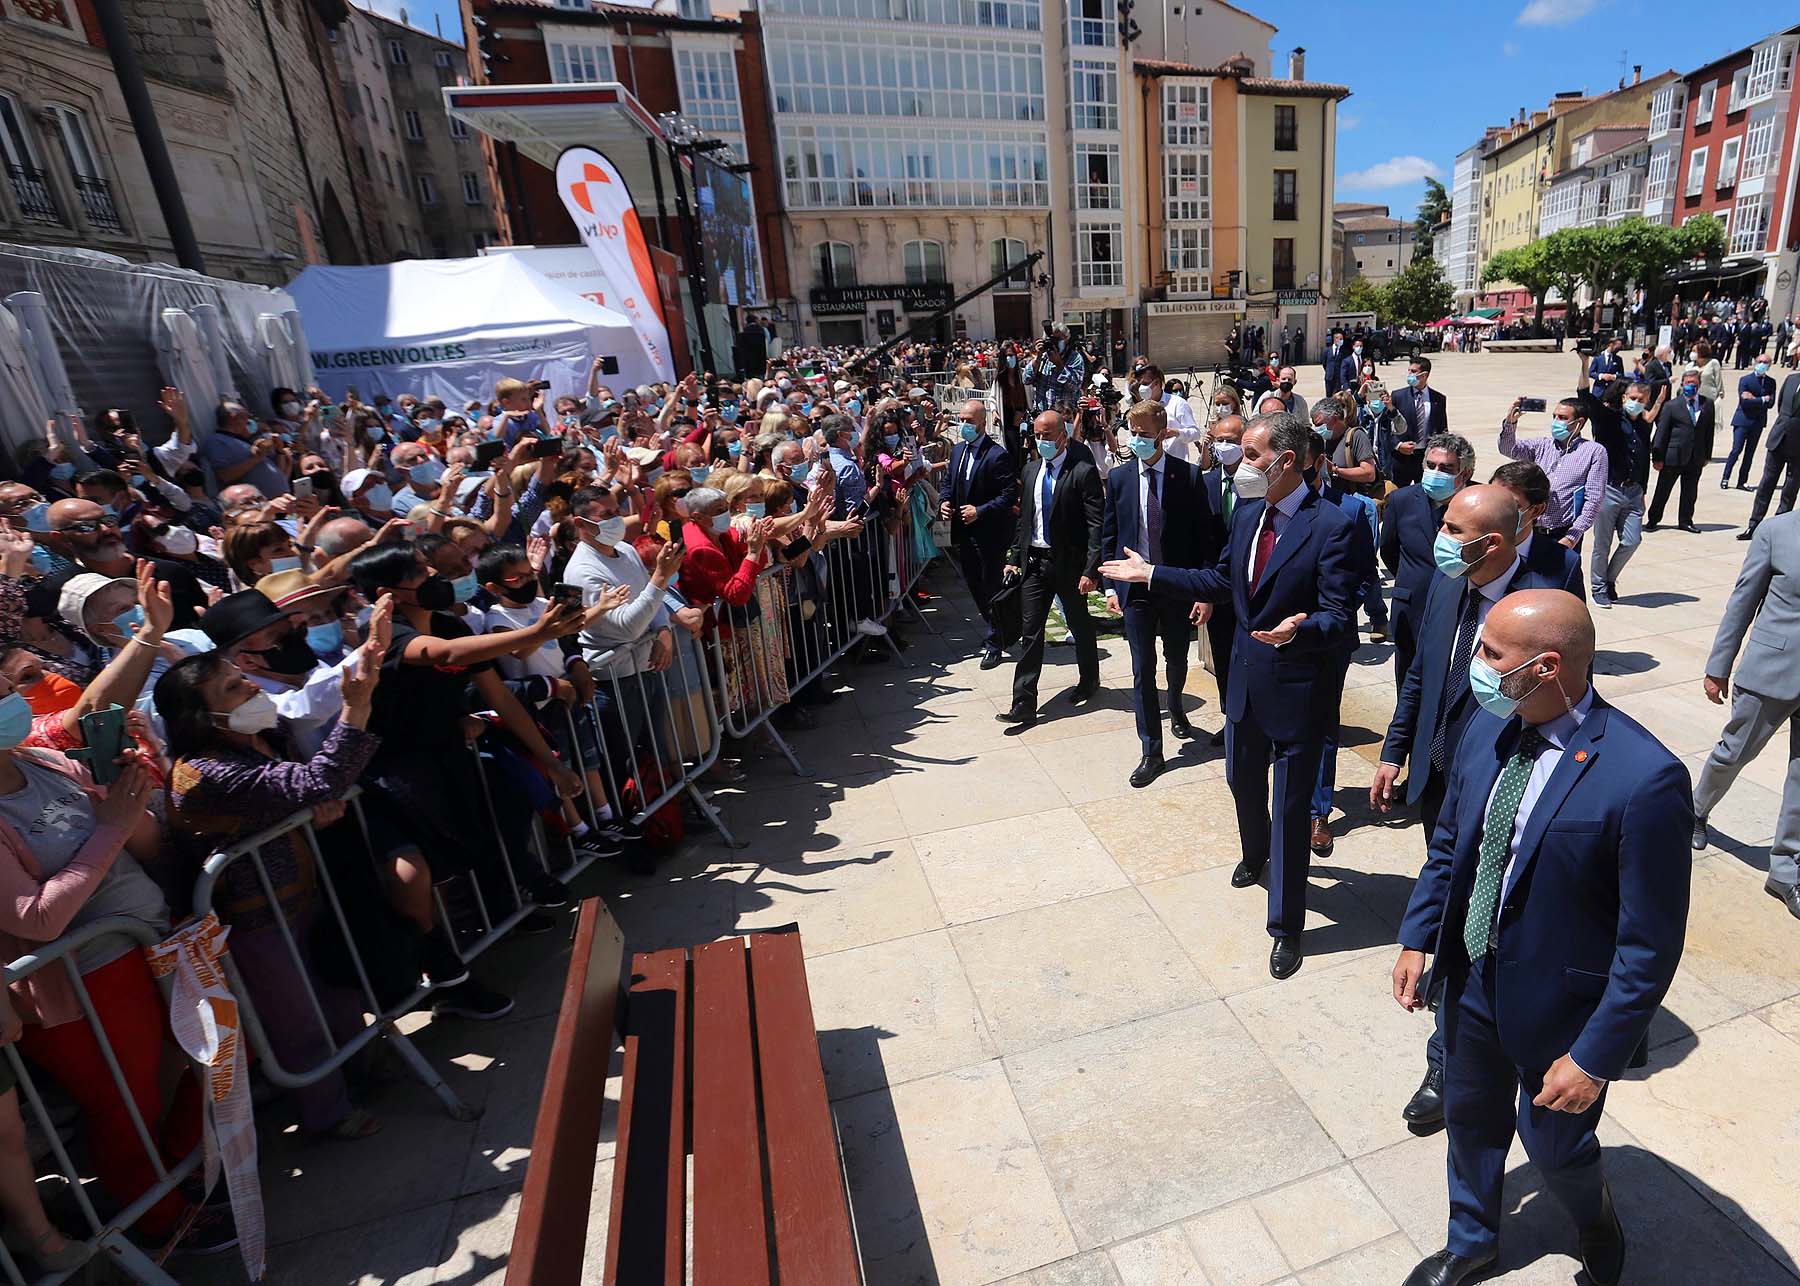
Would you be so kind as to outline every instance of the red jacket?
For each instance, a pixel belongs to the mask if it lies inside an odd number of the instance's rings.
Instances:
[[[709,607],[719,598],[735,607],[749,602],[761,561],[747,554],[744,541],[732,530],[716,534],[707,526],[688,519],[683,525],[682,536],[687,552],[679,572],[678,589],[691,605]]]

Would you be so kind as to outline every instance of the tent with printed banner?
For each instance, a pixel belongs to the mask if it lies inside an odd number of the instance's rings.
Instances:
[[[438,396],[451,406],[491,398],[497,379],[548,380],[552,395],[585,393],[594,356],[615,358],[618,371],[602,375],[602,382],[615,389],[651,382],[652,366],[628,319],[545,277],[515,255],[451,260],[410,260],[375,266],[309,266],[287,287],[301,314],[319,387],[336,399],[352,387],[365,402],[381,393]]]

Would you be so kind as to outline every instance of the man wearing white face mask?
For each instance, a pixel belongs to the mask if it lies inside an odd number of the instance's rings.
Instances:
[[[1172,458],[1185,461],[1189,459],[1189,445],[1204,436],[1204,432],[1197,422],[1190,404],[1182,395],[1167,391],[1165,374],[1159,366],[1149,363],[1133,374],[1131,392],[1134,401],[1159,401],[1165,408],[1173,432],[1164,444],[1164,453]]]
[[[1416,1265],[1406,1286],[1458,1286],[1489,1271],[1496,1262],[1507,1156],[1514,1134],[1576,1226],[1580,1256],[1590,1281],[1612,1286],[1620,1281],[1627,1250],[1595,1135],[1609,1083],[1644,1062],[1647,1031],[1675,974],[1686,936],[1692,863],[1685,841],[1694,819],[1687,768],[1641,726],[1593,693],[1588,676],[1595,648],[1593,625],[1581,601],[1557,590],[1531,590],[1507,596],[1487,617],[1468,675],[1479,706],[1453,756],[1443,810],[1401,926],[1391,992],[1412,1013],[1427,1004],[1426,955],[1432,953],[1432,981],[1444,987],[1449,1209],[1446,1247]]]

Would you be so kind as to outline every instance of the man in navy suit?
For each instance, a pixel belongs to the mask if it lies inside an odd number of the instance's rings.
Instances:
[[[1379,549],[1382,561],[1395,576],[1391,612],[1396,686],[1403,682],[1416,647],[1417,623],[1435,568],[1432,550],[1445,508],[1452,496],[1471,481],[1475,460],[1473,448],[1460,434],[1442,434],[1428,441],[1420,482],[1393,491],[1387,498],[1382,514]]]
[[[1620,354],[1623,344],[1623,338],[1615,333],[1603,349],[1595,353],[1590,361],[1588,369],[1589,380],[1595,390],[1595,396],[1604,397],[1612,384],[1624,378],[1624,369]]]
[[[1691,368],[1683,373],[1678,392],[1668,399],[1659,415],[1650,451],[1652,468],[1659,473],[1643,531],[1657,531],[1672,489],[1679,483],[1678,522],[1682,531],[1697,534],[1700,530],[1693,521],[1701,473],[1712,458],[1714,434],[1714,406],[1711,399],[1701,394],[1699,372]]]
[[[1444,395],[1430,388],[1431,364],[1429,358],[1420,356],[1410,359],[1406,386],[1393,395],[1393,406],[1399,421],[1396,432],[1393,482],[1399,487],[1420,481],[1424,453],[1431,437],[1448,432],[1447,401]]]
[[[987,628],[981,669],[992,669],[1003,661],[989,604],[1001,586],[1002,569],[1013,530],[1013,510],[1018,494],[1018,473],[1010,452],[986,434],[987,406],[980,399],[970,399],[959,409],[959,442],[953,450],[939,518],[949,521],[964,576]]]
[[[1269,890],[1270,971],[1279,980],[1301,968],[1309,851],[1309,809],[1324,737],[1328,695],[1350,621],[1351,602],[1357,583],[1353,520],[1304,484],[1301,472],[1312,431],[1305,420],[1280,412],[1256,417],[1245,431],[1233,488],[1239,500],[1227,545],[1214,569],[1197,570],[1153,566],[1132,549],[1100,569],[1108,580],[1149,584],[1152,591],[1192,602],[1232,600],[1237,618],[1227,702],[1229,779],[1236,807],[1242,857],[1230,878],[1234,887],[1249,887],[1273,861]],[[1271,826],[1269,769],[1272,762],[1274,803]]]
[[[1582,581],[1578,555],[1567,547],[1532,535],[1528,514],[1508,487],[1476,485],[1461,490],[1446,506],[1434,545],[1434,573],[1418,618],[1418,645],[1395,704],[1370,796],[1371,807],[1382,814],[1391,811],[1401,767],[1409,764],[1405,801],[1417,807],[1427,841],[1437,823],[1447,786],[1449,761],[1477,707],[1467,676],[1482,622],[1508,593],[1545,587],[1578,592]],[[1431,1125],[1441,1119],[1444,1058],[1441,1026],[1428,1041],[1426,1075],[1402,1114],[1410,1125]],[[1549,574],[1529,567],[1520,550],[1521,534],[1536,549],[1554,549],[1563,556],[1559,569]],[[1505,469],[1538,469],[1529,462],[1512,462]]]
[[[1508,596],[1488,615],[1469,675],[1483,712],[1472,719],[1453,757],[1449,790],[1401,928],[1391,989],[1409,1012],[1425,1006],[1426,952],[1444,987],[1449,1207],[1447,1247],[1418,1264],[1404,1286],[1458,1286],[1496,1263],[1505,1161],[1514,1134],[1576,1224],[1583,1266],[1594,1283],[1613,1286],[1620,1280],[1627,1247],[1603,1171],[1596,1131],[1608,1084],[1640,1061],[1646,1034],[1681,957],[1689,905],[1693,811],[1687,768],[1645,729],[1595,695],[1589,682],[1595,635],[1584,603],[1556,590],[1531,590]]]
[[[1215,548],[1222,550],[1228,544],[1230,527],[1238,504],[1232,474],[1243,457],[1242,442],[1246,422],[1243,416],[1232,413],[1219,415],[1210,428],[1205,453],[1210,462],[1203,475],[1212,518]],[[1221,708],[1226,708],[1236,616],[1232,603],[1228,600],[1218,603],[1195,603],[1191,618],[1205,626]],[[1223,745],[1225,735],[1223,730],[1213,736],[1213,745]]]
[[[1196,464],[1167,455],[1165,445],[1177,432],[1161,402],[1143,401],[1129,409],[1127,445],[1136,459],[1112,469],[1106,477],[1106,502],[1102,533],[1103,557],[1122,558],[1126,546],[1139,549],[1151,563],[1192,569],[1212,565],[1218,550],[1207,491]],[[1135,789],[1147,786],[1164,768],[1161,722],[1156,683],[1156,640],[1161,639],[1166,670],[1170,727],[1175,736],[1186,741],[1196,735],[1181,706],[1193,629],[1188,606],[1136,584],[1106,585],[1108,611],[1121,616],[1133,664],[1133,700],[1143,757],[1128,780]]]
[[[1344,346],[1346,350],[1341,357],[1338,371],[1337,388],[1355,391],[1361,387],[1361,372],[1365,351],[1365,340],[1359,335]]]
[[[1536,587],[1561,589],[1586,600],[1579,552],[1537,531],[1537,526],[1550,501],[1551,485],[1543,469],[1535,461],[1507,461],[1494,471],[1488,482],[1506,489],[1519,507],[1521,524],[1513,544],[1521,560],[1521,574],[1529,574]]]
[[[1324,351],[1322,362],[1327,395],[1334,394],[1341,385],[1340,371],[1344,358],[1350,354],[1350,346],[1341,330],[1333,330]]]

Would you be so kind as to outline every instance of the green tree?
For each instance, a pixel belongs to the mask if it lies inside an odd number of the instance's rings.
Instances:
[[[1346,283],[1335,303],[1337,312],[1372,312],[1385,321],[1389,308],[1385,287],[1369,281],[1359,274]]]
[[[1436,260],[1429,257],[1417,257],[1384,289],[1389,312],[1386,319],[1400,326],[1417,327],[1447,316],[1453,307],[1454,291]]]
[[[1546,240],[1536,240],[1522,246],[1498,252],[1489,259],[1482,269],[1481,280],[1483,286],[1498,282],[1510,282],[1530,292],[1535,297],[1534,330],[1541,331],[1545,297],[1550,288],[1558,284],[1559,271],[1545,250]]]
[[[1705,214],[1691,219],[1673,231],[1680,259],[1705,259],[1713,261],[1723,258],[1727,248],[1727,238],[1724,225],[1716,216]]]
[[[1427,177],[1425,181],[1425,195],[1419,206],[1414,224],[1415,240],[1415,256],[1431,256],[1434,251],[1434,229],[1451,207],[1451,201],[1443,184],[1435,178]]]

